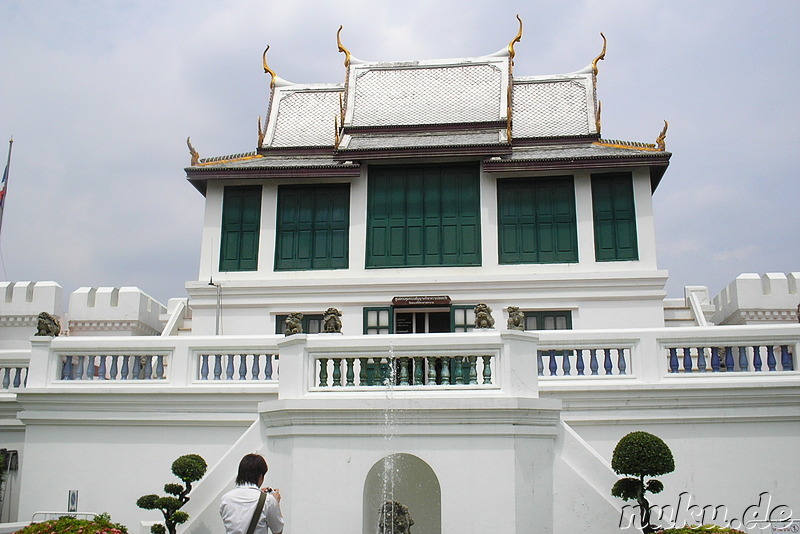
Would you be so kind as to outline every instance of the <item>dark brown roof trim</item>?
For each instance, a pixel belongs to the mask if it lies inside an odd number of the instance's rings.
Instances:
[[[264,180],[305,178],[306,179],[331,178],[350,178],[360,176],[360,164],[345,164],[347,165],[325,166],[287,167],[223,168],[203,168],[190,167],[185,169],[188,181],[205,196],[207,182],[214,180],[228,181],[233,180]]]
[[[409,147],[380,148],[368,149],[341,149],[334,152],[334,157],[342,161],[362,159],[392,159],[400,157],[422,157],[471,156],[488,157],[510,155],[512,150],[509,144],[494,144],[488,145],[474,144],[472,145],[447,146]]]
[[[380,133],[411,132],[420,132],[465,130],[506,129],[506,120],[499,120],[497,121],[454,123],[445,123],[402,125],[357,126],[347,126],[343,129],[345,134]]]
[[[599,140],[600,136],[596,134],[590,134],[592,135],[569,136],[559,136],[528,138],[514,137],[512,142],[515,147],[531,146],[550,145],[554,144],[559,145],[584,144],[594,142]]]
[[[318,155],[330,155],[334,147],[333,145],[329,145],[325,146],[312,146],[290,147],[263,147],[258,149],[257,153],[262,156],[277,155],[283,156],[290,155],[307,155],[311,156]]]

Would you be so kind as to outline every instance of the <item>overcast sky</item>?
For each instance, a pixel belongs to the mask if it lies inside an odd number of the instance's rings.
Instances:
[[[202,157],[252,151],[257,143],[256,117],[266,114],[269,82],[261,67],[261,52],[270,44],[269,63],[279,76],[293,82],[343,82],[343,57],[336,49],[336,31],[342,23],[344,43],[357,58],[368,60],[431,59],[485,55],[505,47],[517,32],[516,12],[524,19],[524,36],[516,47],[515,74],[519,76],[569,72],[585,67],[601,51],[601,30],[608,39],[608,53],[599,66],[598,95],[603,104],[603,138],[654,142],[665,118],[670,124],[666,143],[673,159],[654,197],[660,267],[670,272],[667,294],[682,297],[684,285],[707,285],[714,295],[741,272],[800,272],[800,176],[799,170],[800,1],[550,1],[350,0],[342,2],[228,0],[156,1],[3,0],[0,6],[0,149],[4,163],[8,137],[14,137],[10,183],[0,239],[5,280],[55,280],[65,288],[65,298],[80,286],[138,286],[162,302],[185,294],[184,281],[197,279],[204,198],[184,178],[190,158],[185,142],[188,135]]]

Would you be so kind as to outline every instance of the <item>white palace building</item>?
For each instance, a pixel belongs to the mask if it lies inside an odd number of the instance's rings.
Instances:
[[[687,523],[731,524],[752,532],[771,532],[777,522],[800,517],[800,325],[797,318],[799,273],[743,274],[712,300],[705,286],[688,286],[682,299],[665,298],[666,271],[657,268],[652,199],[671,159],[665,145],[666,123],[653,145],[601,137],[601,108],[596,92],[600,54],[584,70],[554,75],[522,75],[513,69],[516,38],[495,54],[471,58],[394,62],[359,61],[341,42],[343,83],[295,84],[279,78],[263,60],[272,88],[254,152],[202,159],[192,145],[188,181],[206,200],[198,279],[186,283],[187,296],[162,305],[137,288],[80,288],[65,301],[55,282],[1,282],[0,292],[0,444],[8,458],[0,511],[1,532],[12,532],[40,511],[66,512],[70,491],[78,491],[78,512],[107,512],[138,534],[161,516],[134,506],[139,495],[161,492],[175,457],[196,452],[207,460],[210,470],[191,492],[183,533],[221,533],[217,500],[233,483],[238,460],[247,452],[261,451],[270,463],[268,483],[281,489],[288,534],[376,534],[379,507],[387,498],[408,505],[417,534],[638,532],[631,504],[612,497],[612,448],[629,431],[644,430],[660,436],[673,450],[677,470],[660,478],[666,491],[652,497],[662,526]],[[61,318],[61,336],[36,335],[38,314],[44,311]]]

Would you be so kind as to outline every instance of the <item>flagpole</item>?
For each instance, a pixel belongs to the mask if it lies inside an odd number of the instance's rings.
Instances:
[[[4,212],[5,198],[7,192],[10,164],[12,148],[13,144],[13,135],[9,140],[9,145],[6,165],[4,171],[0,185],[0,232],[2,228],[3,210]]]

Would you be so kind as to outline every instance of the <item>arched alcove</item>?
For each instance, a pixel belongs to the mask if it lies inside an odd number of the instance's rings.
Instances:
[[[411,454],[398,453],[389,455],[376,462],[369,471],[364,482],[363,505],[363,534],[376,534],[378,530],[378,523],[380,508],[387,499],[397,501],[408,507],[410,514],[414,521],[411,533],[441,534],[441,488],[437,477],[433,470],[425,461]]]

